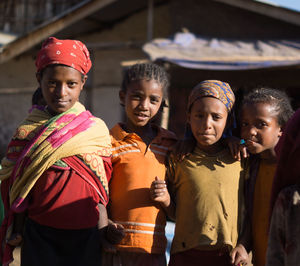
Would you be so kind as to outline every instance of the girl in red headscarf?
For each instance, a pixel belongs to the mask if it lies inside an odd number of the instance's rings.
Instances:
[[[17,128],[16,132],[8,146],[6,156],[1,162],[2,168],[0,172],[1,190],[5,208],[5,218],[2,224],[0,234],[2,243],[1,256],[3,265],[7,265],[13,260],[12,253],[14,246],[23,240],[21,252],[21,262],[22,266],[85,265],[95,266],[101,264],[100,242],[105,242],[105,232],[107,224],[106,205],[108,201],[108,182],[110,178],[111,166],[110,158],[111,154],[111,148],[109,132],[104,122],[100,119],[93,116],[78,100],[80,94],[87,79],[87,74],[91,66],[91,62],[88,51],[85,45],[79,41],[73,40],[59,40],[51,36],[44,43],[36,58],[37,73],[36,75],[46,106],[37,108],[33,107],[24,122]]]

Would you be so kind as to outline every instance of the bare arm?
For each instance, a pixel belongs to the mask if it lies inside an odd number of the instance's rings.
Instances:
[[[100,239],[101,244],[103,249],[107,252],[114,252],[116,251],[114,246],[110,242],[107,238],[108,228],[108,219],[107,210],[105,206],[99,202],[98,207],[99,212],[98,227]]]
[[[251,224],[249,221],[245,221],[243,230],[239,239],[237,246],[232,250],[230,254],[231,258],[231,263],[234,265],[250,265],[250,258],[249,258],[247,250],[251,249],[250,248],[251,238]]]
[[[159,180],[158,177],[155,177],[155,181],[152,182],[150,189],[150,195],[151,199],[155,202],[157,202],[162,206],[166,213],[170,218],[175,220],[175,205],[171,199],[170,195],[167,188],[166,182],[163,180]]]

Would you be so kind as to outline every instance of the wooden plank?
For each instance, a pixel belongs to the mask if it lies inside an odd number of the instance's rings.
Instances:
[[[38,87],[25,87],[23,88],[0,88],[0,95],[15,94],[33,93],[37,88]]]
[[[0,64],[5,62],[22,53],[26,51],[35,45],[39,43],[48,37],[63,29],[72,24],[101,9],[118,0],[86,0],[75,6],[71,10],[67,10],[64,14],[55,17],[46,23],[37,28],[31,32],[8,44],[1,49],[0,58]]]

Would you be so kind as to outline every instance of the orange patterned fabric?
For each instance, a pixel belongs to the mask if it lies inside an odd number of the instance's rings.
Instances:
[[[165,253],[166,243],[165,233],[166,215],[159,205],[154,204],[150,197],[149,187],[156,176],[160,179],[165,179],[165,160],[169,147],[175,143],[176,139],[174,134],[164,129],[158,128],[158,135],[148,147],[136,133],[128,133],[124,131],[120,125],[116,125],[111,131],[112,139],[112,154],[113,174],[110,186],[110,217],[113,221],[121,223],[125,228],[126,236],[118,246],[119,249],[135,252],[153,253],[160,254]]]

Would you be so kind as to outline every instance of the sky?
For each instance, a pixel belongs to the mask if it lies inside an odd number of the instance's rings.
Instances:
[[[300,12],[300,1],[298,0],[271,0],[263,1],[259,0],[262,2],[270,2],[283,7],[298,11]]]

